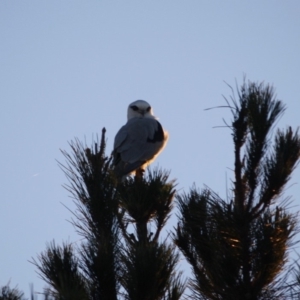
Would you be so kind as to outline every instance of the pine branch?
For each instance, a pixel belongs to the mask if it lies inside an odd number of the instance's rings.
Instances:
[[[300,152],[300,137],[298,133],[298,129],[294,134],[291,128],[287,128],[286,132],[278,130],[275,138],[275,142],[273,151],[270,156],[266,158],[266,161],[263,170],[263,181],[261,190],[260,195],[260,199],[256,206],[253,209],[253,213],[257,214],[265,209],[269,205],[273,202],[275,198],[279,197],[284,187],[288,181],[297,164],[299,160]]]
[[[53,241],[47,248],[45,252],[40,255],[37,262],[34,258],[32,262],[37,268],[40,277],[51,286],[50,292],[52,296],[59,299],[72,300],[80,300],[89,299],[87,287],[88,283],[79,270],[79,263],[73,252],[71,245],[64,244],[62,247],[56,246]]]
[[[24,297],[24,293],[20,291],[17,287],[13,288],[9,288],[9,283],[6,285],[1,287],[0,290],[0,300],[24,300],[23,295]]]
[[[173,206],[172,202],[175,194],[174,182],[167,182],[168,180],[169,174],[156,169],[153,173],[150,170],[147,177],[136,180],[130,177],[118,186],[119,199],[120,207],[127,213],[123,215],[123,223],[130,223],[135,224],[137,235],[136,237],[138,241],[144,242],[157,241],[161,230],[169,218]],[[149,232],[148,229],[148,223],[155,220],[156,228],[155,233]],[[126,228],[124,224],[122,228]]]
[[[194,277],[189,283],[194,299],[280,299],[287,294],[288,289],[286,284],[282,281],[280,276],[285,268],[289,248],[292,244],[293,237],[298,232],[295,215],[289,214],[283,202],[275,208],[270,206],[281,193],[299,160],[300,148],[300,140],[297,130],[294,134],[290,127],[286,132],[278,131],[274,141],[273,151],[270,151],[270,134],[276,122],[285,109],[281,102],[275,99],[273,89],[269,86],[249,82],[248,84],[244,83],[238,92],[239,102],[231,96],[232,104],[227,103],[233,113],[232,130],[234,146],[234,171],[235,179],[232,198],[227,203],[209,189],[199,192],[193,187],[189,194],[177,195],[179,211],[179,222],[174,238],[175,242],[193,268]]]
[[[119,287],[119,278],[121,275],[121,268],[120,260],[121,250],[120,233],[118,221],[118,197],[116,191],[116,182],[111,167],[111,159],[105,156],[105,129],[103,129],[100,145],[97,141],[91,148],[88,148],[77,140],[70,143],[73,155],[68,154],[66,151],[62,151],[67,160],[67,165],[60,165],[69,180],[70,185],[65,187],[73,195],[75,204],[78,210],[74,212],[75,219],[73,223],[77,229],[78,233],[85,238],[80,251],[81,258],[80,263],[80,267],[87,278],[89,283],[89,289],[92,299],[117,299]]]
[[[128,300],[143,299],[147,300],[160,299],[180,299],[183,293],[185,286],[181,281],[180,274],[176,275],[175,268],[178,262],[179,257],[173,246],[168,245],[166,239],[162,244],[158,242],[159,237],[162,229],[169,217],[173,206],[172,202],[175,194],[174,183],[168,181],[169,174],[156,169],[154,172],[149,171],[146,176],[136,179],[131,177],[119,184],[118,189],[120,208],[119,220],[122,231],[125,238],[126,244],[122,257],[124,271],[121,282],[126,292]],[[135,226],[135,232],[129,234],[127,230],[128,223]],[[154,232],[148,232],[151,225],[155,228]]]
[[[235,290],[235,283],[238,279],[239,274],[238,270],[240,253],[238,252],[239,242],[237,238],[238,233],[234,227],[234,220],[231,214],[233,207],[227,204],[211,191],[207,189],[200,193],[193,187],[189,194],[182,196],[177,196],[180,214],[179,219],[180,220],[176,234],[174,237],[175,242],[191,264],[195,278],[190,284],[196,298],[201,294],[209,299],[219,299],[217,295],[223,295],[225,287]]]
[[[248,183],[248,199],[247,210],[251,209],[254,199],[255,192],[261,173],[261,163],[268,146],[268,136],[277,119],[282,115],[285,109],[281,102],[275,99],[273,88],[267,85],[266,87],[262,84],[249,83],[247,90],[247,95],[246,95],[248,104],[249,136],[247,144],[246,154],[245,179]]]
[[[238,105],[236,101],[232,99],[235,110],[232,110],[233,116],[233,120],[232,125],[234,145],[235,165],[235,201],[236,207],[240,210],[244,210],[245,196],[245,192],[246,188],[245,183],[242,178],[242,171],[244,167],[244,163],[241,159],[241,149],[245,142],[248,131],[248,122],[247,105],[247,101],[245,87],[242,87],[239,95],[240,105]]]
[[[167,292],[172,291],[174,299],[179,299],[174,296],[180,297],[184,288],[180,281],[174,282],[173,278],[174,276],[174,271],[179,259],[178,255],[174,251],[174,247],[165,245],[166,243],[161,244],[153,243],[146,244],[144,243],[137,243],[137,244],[127,249],[123,258],[124,268],[124,274],[122,280],[122,284],[126,291],[130,300],[138,300],[142,299],[145,300],[162,299]]]

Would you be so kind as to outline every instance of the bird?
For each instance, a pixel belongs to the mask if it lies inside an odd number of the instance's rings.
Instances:
[[[164,130],[162,126],[153,113],[153,110],[149,103],[143,100],[138,100],[129,104],[127,112],[127,122],[117,133],[114,140],[114,148],[112,154],[115,174],[120,178],[125,178],[129,175],[137,175],[139,171],[143,174],[147,166],[154,161],[164,148],[166,146],[169,136],[168,132]]]

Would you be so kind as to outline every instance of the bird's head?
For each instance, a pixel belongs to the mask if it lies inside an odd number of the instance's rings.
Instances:
[[[153,111],[150,105],[150,104],[143,100],[137,100],[129,105],[128,108],[127,117],[128,121],[129,119],[138,117],[139,118],[147,118],[156,119],[154,115],[153,116]]]

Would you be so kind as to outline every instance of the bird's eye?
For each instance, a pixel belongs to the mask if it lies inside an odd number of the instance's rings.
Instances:
[[[134,105],[130,107],[135,111],[139,110],[138,109],[138,107]]]
[[[147,110],[148,113],[151,109],[150,105],[146,110]]]

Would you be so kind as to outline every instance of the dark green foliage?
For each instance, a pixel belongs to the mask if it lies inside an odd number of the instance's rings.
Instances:
[[[28,300],[28,298],[24,298],[24,293],[22,292],[16,287],[12,289],[8,286],[10,285],[8,283],[7,285],[0,288],[0,300]],[[50,290],[47,290],[43,295],[43,300],[61,300],[61,298],[58,298],[52,295]],[[35,294],[33,290],[33,286],[31,284],[31,295],[30,300],[38,300],[38,298]],[[77,299],[75,298],[74,298],[75,300]]]
[[[122,279],[122,284],[128,294],[128,299],[136,300],[141,299],[148,300],[163,299],[163,297],[168,291],[172,289],[172,279],[175,268],[178,261],[178,254],[174,254],[174,247],[163,244],[152,243],[146,245],[143,243],[138,243],[132,246],[129,246],[123,257],[124,265],[124,275]],[[172,299],[179,299],[184,289],[182,288],[177,295],[176,298],[174,294]],[[178,287],[184,286],[179,282]]]
[[[74,214],[76,218],[74,224],[80,234],[85,238],[80,251],[81,256],[80,265],[89,285],[89,289],[92,299],[117,299],[119,284],[118,279],[121,267],[119,262],[120,250],[120,243],[119,230],[117,216],[118,204],[116,199],[115,182],[110,169],[110,161],[105,155],[105,131],[103,131],[100,147],[95,142],[95,147],[91,149],[84,147],[77,139],[75,143],[71,143],[71,147],[73,151],[73,157],[63,152],[68,162],[68,167],[62,167],[71,184],[67,189],[71,192],[75,199],[77,210]]]
[[[120,270],[119,258],[120,250],[119,230],[117,218],[118,203],[117,202],[115,188],[115,182],[110,169],[110,160],[105,157],[105,151],[104,132],[99,150],[96,142],[94,149],[87,149],[77,141],[71,144],[75,159],[71,158],[65,151],[64,154],[67,158],[69,163],[69,167],[64,168],[65,172],[71,183],[69,191],[75,196],[77,208],[75,225],[80,233],[86,240],[82,246],[81,253],[82,257],[81,262],[81,267],[90,284],[90,289],[94,299],[116,299],[118,288],[118,278]],[[73,169],[78,172],[74,175]]]
[[[228,104],[232,111],[233,119],[231,126],[234,145],[234,179],[232,191],[232,197],[228,202],[223,200],[209,189],[200,192],[194,188],[187,194],[177,196],[180,211],[178,227],[174,239],[176,243],[193,268],[194,278],[190,283],[195,299],[280,299],[287,294],[287,285],[280,275],[287,260],[287,251],[292,244],[292,238],[297,232],[295,216],[288,213],[283,203],[275,203],[282,191],[298,161],[300,152],[300,138],[297,131],[293,132],[290,127],[285,131],[278,130],[272,146],[270,133],[276,121],[285,109],[281,102],[275,99],[272,87],[251,83],[243,85],[238,93],[239,101],[232,98],[233,106]]]
[[[206,299],[243,299],[244,295],[249,294],[250,299],[264,299],[265,287],[273,282],[283,268],[286,258],[286,249],[295,230],[296,219],[291,215],[287,214],[283,209],[275,208],[272,212],[268,209],[261,215],[251,221],[243,220],[234,208],[233,203],[226,203],[215,194],[207,189],[201,192],[194,189],[189,194],[178,197],[179,208],[181,213],[180,224],[177,230],[176,242],[189,262],[193,267],[195,278],[192,283],[196,298]],[[244,224],[249,224],[248,237],[252,243],[246,250],[243,243],[247,242],[241,234]],[[244,271],[247,266],[251,271],[246,275]],[[261,295],[261,298],[253,298],[253,295]]]
[[[77,210],[73,213],[75,217],[73,223],[79,234],[85,238],[75,254],[71,245],[64,245],[62,249],[53,245],[39,257],[39,262],[34,261],[38,268],[40,274],[44,280],[50,284],[52,293],[59,299],[117,299],[119,287],[121,245],[117,214],[118,208],[118,203],[116,199],[115,180],[110,169],[110,161],[105,155],[105,130],[103,130],[100,145],[96,142],[92,149],[87,148],[77,140],[70,144],[74,155],[69,155],[66,151],[62,151],[67,160],[67,166],[60,164],[71,184],[65,188],[72,194]]]
[[[168,178],[168,174],[161,171],[149,172],[147,178],[130,178],[126,180],[118,186],[120,201],[121,212],[119,217],[120,223],[126,243],[122,257],[124,272],[121,281],[122,285],[127,293],[126,299],[138,300],[141,299],[149,300],[170,299],[179,299],[183,293],[185,284],[180,281],[180,273],[176,275],[175,270],[179,257],[174,248],[165,239],[164,243],[159,243],[158,239],[162,228],[165,224],[169,216],[172,209],[172,201],[174,197],[175,191],[173,182],[167,182]],[[135,234],[127,232],[132,224],[135,228]],[[155,232],[150,231],[151,228]]]
[[[71,245],[56,246],[54,242],[47,247],[45,252],[40,255],[39,262],[33,259],[33,264],[35,264],[42,279],[51,286],[52,289],[47,291],[54,297],[57,299],[72,300],[80,300],[89,299],[87,289],[87,281],[82,275],[79,270],[79,264],[78,260],[74,254]]]
[[[174,197],[175,191],[173,182],[167,182],[169,174],[158,171],[154,171],[153,173],[149,172],[146,179],[143,178],[139,180],[133,178],[129,178],[122,183],[118,187],[120,206],[126,214],[123,217],[123,224],[133,223],[136,227],[138,241],[144,240],[149,242],[151,240],[157,242],[161,230],[168,219],[173,206],[172,202]],[[156,226],[155,234],[148,235],[147,225],[150,221],[154,221]],[[124,234],[126,236],[125,231]]]
[[[24,300],[23,296],[24,296],[23,292],[20,291],[16,288],[11,289],[8,284],[5,286],[1,287],[0,292],[0,300]]]
[[[267,85],[248,82],[243,84],[238,93],[238,101],[233,95],[231,104],[226,100],[233,116],[231,126],[234,147],[234,158],[233,179],[229,200],[224,200],[208,187],[201,191],[194,187],[187,193],[176,195],[179,211],[179,222],[173,237],[175,245],[169,243],[168,238],[160,242],[160,234],[171,214],[175,192],[174,181],[169,181],[169,173],[158,170],[152,172],[148,170],[145,176],[141,170],[133,177],[128,177],[122,181],[116,180],[110,158],[105,156],[105,128],[100,139],[90,150],[77,140],[71,143],[72,155],[63,150],[68,165],[60,165],[69,180],[70,185],[66,187],[73,197],[76,208],[73,223],[78,232],[83,238],[81,245],[70,245],[56,246],[53,241],[34,263],[40,275],[49,285],[44,294],[44,300],[96,300],[100,299],[157,300],[177,300],[182,298],[186,285],[181,279],[181,273],[176,270],[179,259],[175,244],[192,267],[193,277],[189,282],[191,298],[221,300],[300,299],[300,266],[297,262],[287,270],[289,249],[295,244],[293,238],[298,231],[296,215],[288,212],[287,202],[281,200],[282,192],[299,160],[300,150],[300,137],[296,129],[277,130],[272,138],[276,122],[286,109],[281,101],[275,99],[273,88]],[[24,300],[22,292],[5,286],[0,293],[0,300]],[[32,292],[31,300],[35,299]]]
[[[170,216],[175,191],[173,182],[168,182],[168,174],[161,171],[149,172],[146,178],[138,176],[119,182],[115,177],[111,164],[111,159],[105,156],[105,130],[103,130],[100,145],[96,142],[92,149],[87,148],[77,140],[70,144],[74,155],[62,151],[67,160],[67,166],[60,164],[71,184],[65,188],[72,194],[77,209],[73,214],[75,218],[73,223],[79,234],[83,236],[83,241],[75,253],[71,244],[58,247],[53,244],[33,263],[37,266],[39,274],[51,286],[45,291],[57,300],[76,299],[139,299],[179,299],[184,291],[184,285],[180,280],[180,271],[177,275],[175,268],[178,262],[178,254],[173,247],[166,242],[159,244],[159,237],[161,230]],[[149,231],[150,226],[155,228],[153,233]]]
[[[278,130],[275,140],[274,148],[272,154],[268,157],[266,159],[263,172],[263,180],[260,198],[261,200],[255,208],[256,209],[259,207],[268,205],[271,201],[270,200],[280,195],[282,189],[290,178],[290,176],[296,165],[298,161],[299,157],[300,142],[298,132],[293,133],[292,129],[288,128],[286,132]]]
[[[176,243],[192,266],[195,278],[191,284],[195,296],[205,295],[209,299],[223,299],[226,289],[236,290],[236,282],[239,275],[239,265],[240,257],[238,249],[239,245],[237,238],[238,233],[234,223],[234,216],[230,213],[232,206],[227,204],[209,190],[205,190],[201,193],[194,189],[188,195],[178,196],[179,209],[181,213],[180,224],[177,230]]]

